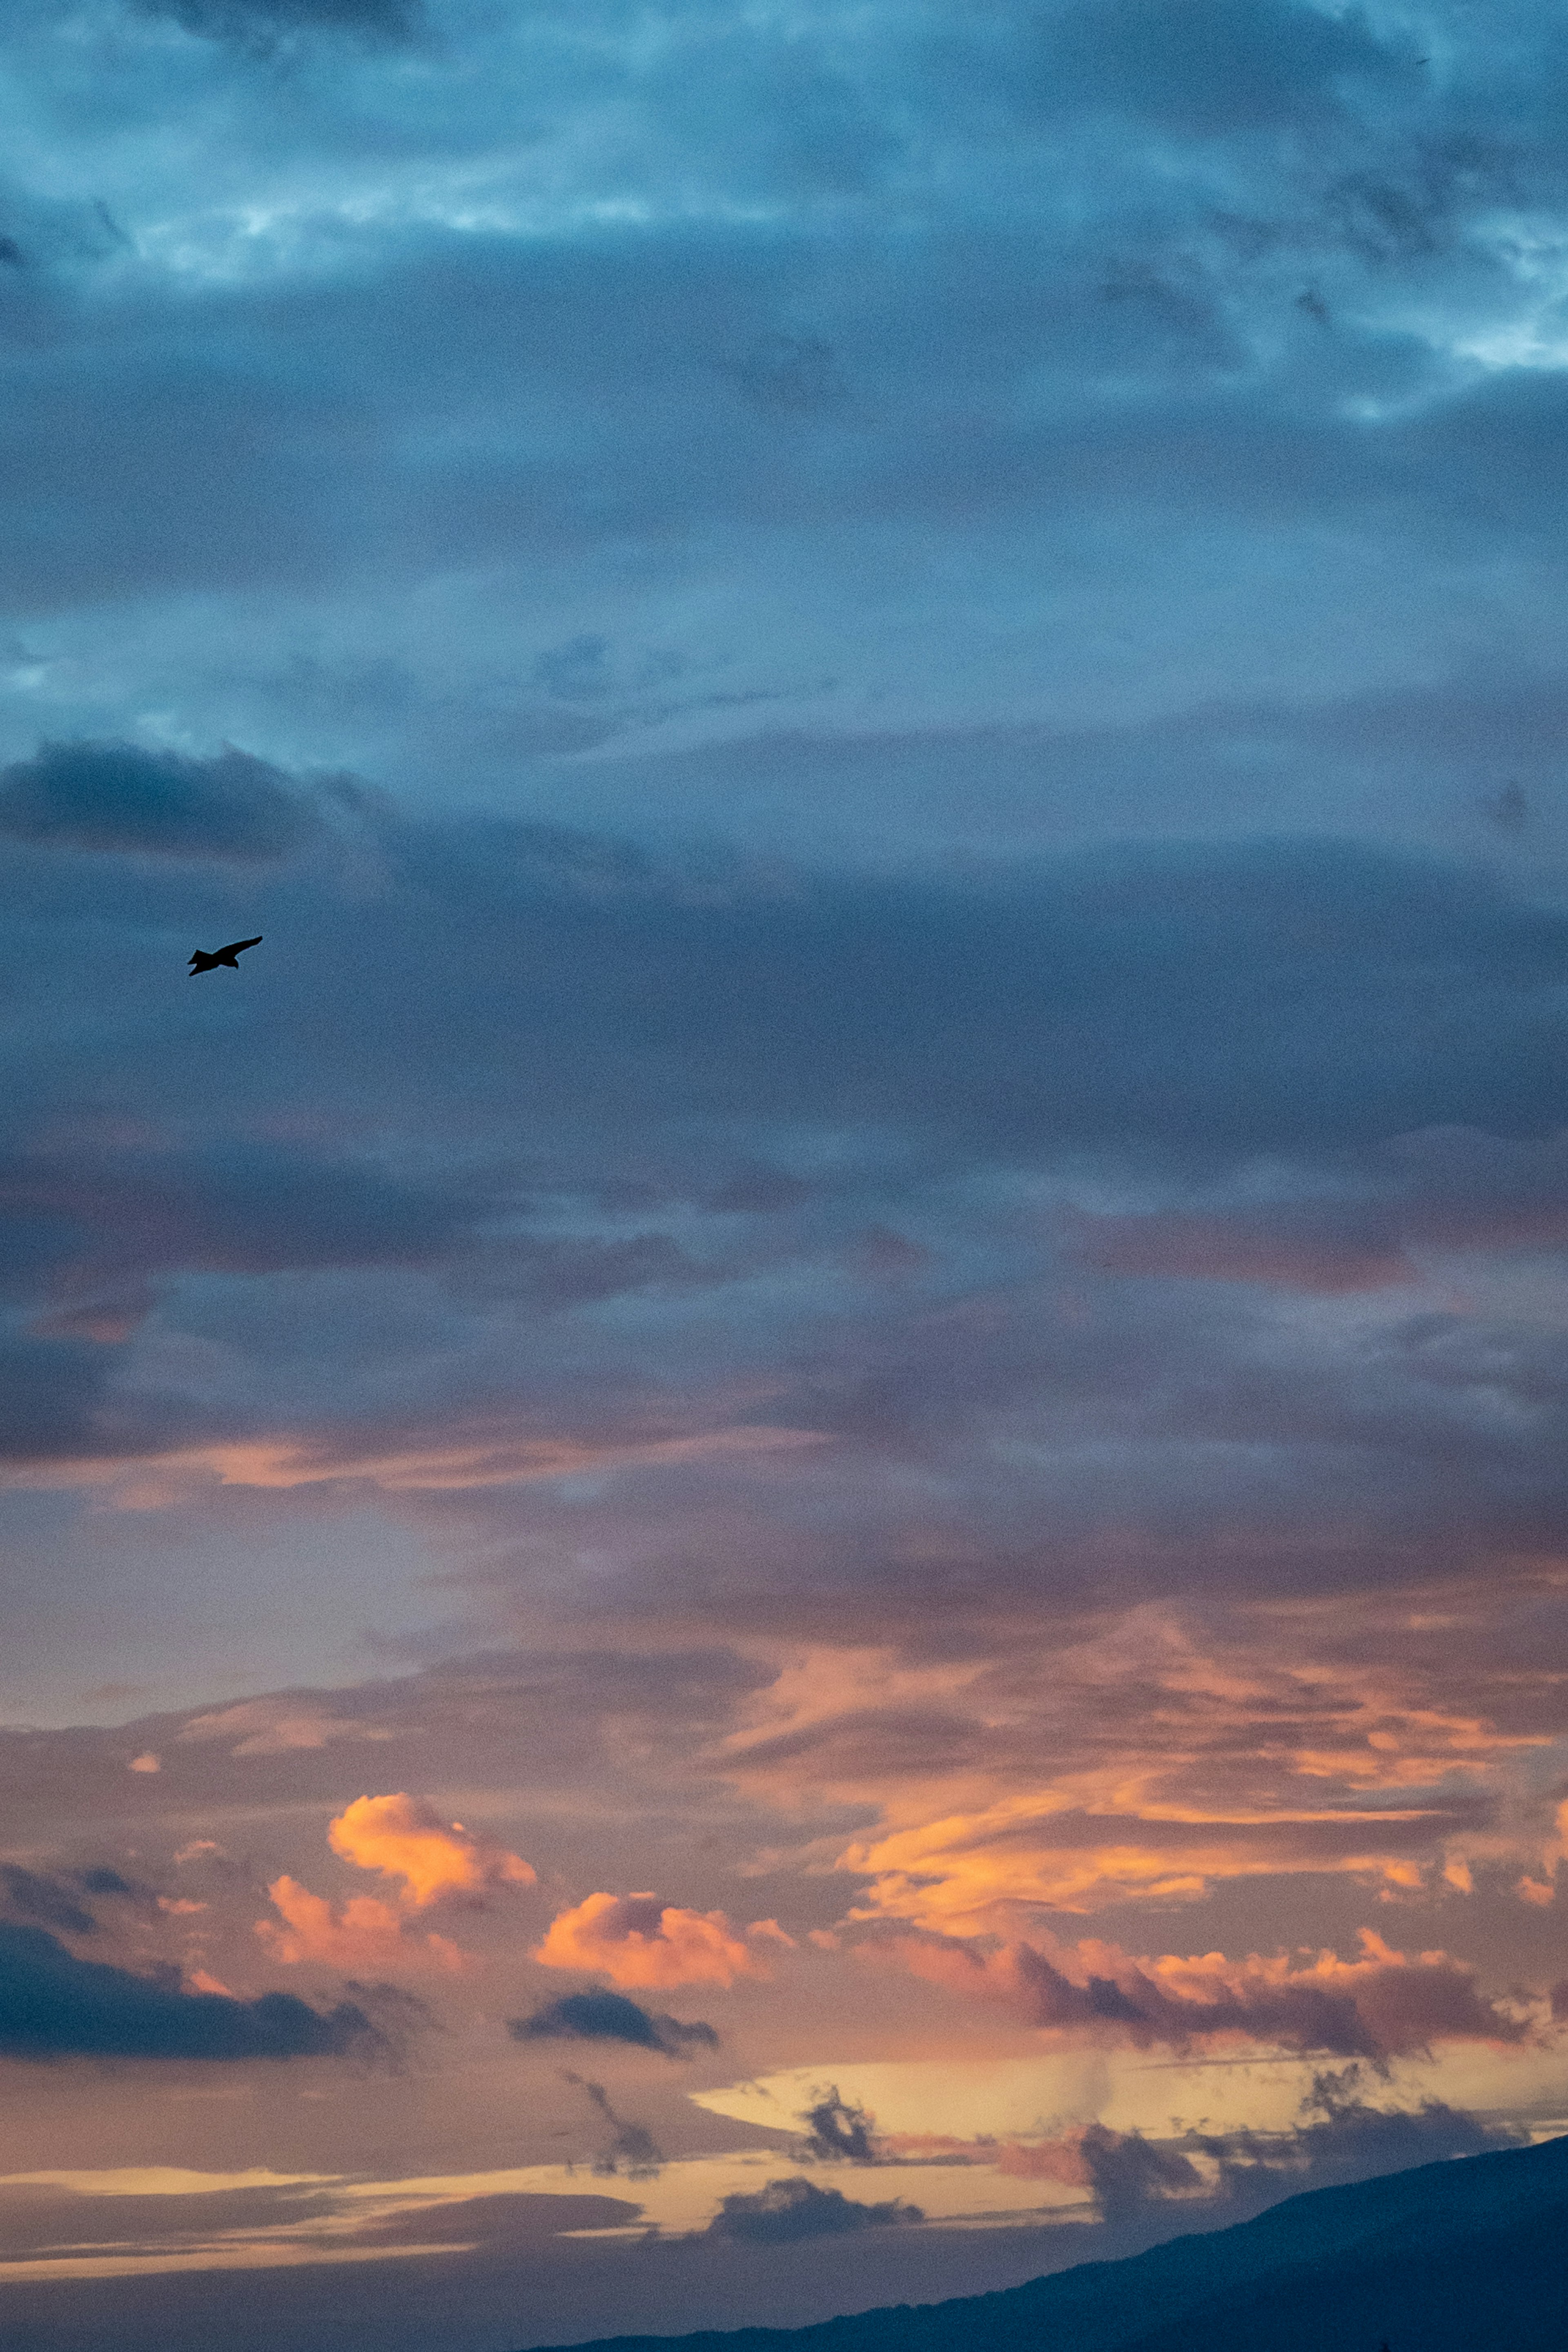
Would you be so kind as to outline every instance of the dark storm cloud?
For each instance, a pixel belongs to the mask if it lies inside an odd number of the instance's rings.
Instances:
[[[525,2018],[508,2021],[508,2032],[518,2042],[565,2039],[617,2042],[679,2058],[689,2056],[695,2048],[717,2048],[720,2037],[712,2027],[700,2021],[684,2022],[664,2013],[648,2011],[626,1997],[608,1990],[597,1989],[565,1996],[546,2004]]]
[[[309,799],[268,764],[232,749],[205,760],[121,743],[47,743],[32,759],[0,769],[0,832],[25,841],[90,850],[228,860],[243,864],[275,860],[300,847],[314,835],[321,822]]]
[[[138,1976],[118,1967],[78,1959],[41,1927],[0,1924],[0,2054],[41,2060],[69,2055],[230,2062],[378,2053],[384,2041],[363,2007],[345,2000],[323,2013],[289,1994],[273,1992],[247,2001],[215,1993],[187,1993],[174,1980]]]
[[[918,2224],[925,2219],[921,2208],[897,2199],[870,2203],[851,2199],[835,2188],[823,2188],[803,2177],[781,2179],[754,2192],[731,2192],[722,2198],[706,2235],[757,2244],[783,2244],[879,2227]]]

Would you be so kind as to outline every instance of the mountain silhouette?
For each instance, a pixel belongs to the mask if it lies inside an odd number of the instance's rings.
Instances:
[[[1373,2180],[1304,2193],[1232,2228],[1182,2235],[1136,2257],[1078,2266],[1003,2292],[925,2305],[882,2308],[797,2329],[751,2328],[668,2336],[620,2336],[576,2346],[573,2352],[1521,2352],[1568,2343],[1568,2136],[1537,2147],[1442,2162]]]

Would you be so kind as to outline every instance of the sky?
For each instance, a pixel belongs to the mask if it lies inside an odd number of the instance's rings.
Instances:
[[[0,26],[0,2336],[15,2352],[521,2352],[621,2331],[735,2326],[978,2291],[1244,2217],[1288,2193],[1568,2130],[1568,23],[1544,0],[8,0]],[[187,976],[191,950],[260,935],[235,970]]]

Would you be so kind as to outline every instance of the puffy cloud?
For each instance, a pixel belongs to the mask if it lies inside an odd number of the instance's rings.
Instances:
[[[737,1931],[721,1910],[702,1914],[664,1904],[655,1893],[620,1896],[595,1892],[576,1906],[557,1916],[533,1958],[546,1966],[597,1971],[619,1986],[664,1989],[688,1983],[707,1983],[728,1987],[740,1978],[766,1976],[767,1969],[754,1945],[758,1938],[779,1932],[771,1922],[755,1923],[749,1930]]]
[[[700,2021],[686,2023],[662,2012],[651,2012],[620,1993],[600,1989],[570,1994],[544,2005],[527,2017],[508,2021],[508,2032],[516,2042],[566,2039],[617,2042],[679,2058],[688,2057],[697,2048],[717,2048],[720,2037],[711,2026]]]
[[[371,2053],[384,2047],[384,2037],[363,2006],[345,2000],[324,2012],[289,1994],[273,1991],[248,2001],[214,1993],[190,1993],[163,1977],[145,1978],[108,1964],[78,1959],[43,1928],[0,1923],[0,2053],[36,2060],[75,2054],[106,2057],[230,2061]]]
[[[921,2207],[895,2199],[870,2204],[851,2199],[835,2188],[824,2188],[800,2176],[770,2182],[762,2190],[732,2192],[724,2196],[708,2228],[708,2235],[760,2244],[781,2244],[873,2228],[915,2224],[926,2218]]]
[[[1528,2021],[1482,1994],[1474,1971],[1437,1950],[1409,1958],[1362,1929],[1363,1958],[1347,1963],[1328,1951],[1300,1966],[1285,1956],[1231,1961],[1219,1952],[1191,1958],[1133,1959],[1109,1944],[1089,1941],[1047,1952],[1023,1942],[994,1951],[935,1938],[900,1942],[897,1956],[916,1974],[955,1990],[998,2001],[1032,2025],[1058,2031],[1074,2039],[1177,2048],[1224,2042],[1374,2060],[1421,2052],[1445,2040],[1518,2044],[1528,2036]]]
[[[405,1882],[399,1899],[404,1907],[420,1909],[447,1896],[477,1894],[498,1885],[534,1885],[537,1874],[524,1859],[467,1831],[460,1822],[446,1822],[429,1802],[404,1792],[356,1799],[330,1824],[328,1835],[333,1850],[358,1867]]]
[[[267,1893],[286,1924],[259,1920],[254,1931],[275,1959],[287,1964],[315,1963],[347,1971],[433,1966],[455,1972],[467,1966],[466,1957],[455,1943],[436,1932],[415,1934],[405,1915],[373,1896],[351,1897],[335,1911],[331,1905],[285,1874],[270,1884]]]

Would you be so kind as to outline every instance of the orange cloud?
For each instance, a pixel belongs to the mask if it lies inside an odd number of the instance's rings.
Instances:
[[[294,1433],[132,1456],[81,1457],[41,1460],[10,1473],[7,1483],[37,1491],[93,1487],[108,1491],[115,1508],[131,1511],[167,1509],[208,1483],[274,1490],[342,1482],[369,1483],[389,1493],[467,1491],[634,1466],[677,1466],[699,1461],[800,1451],[829,1443],[826,1433],[795,1427],[730,1424],[651,1438],[597,1442],[556,1434],[541,1436],[487,1427],[468,1437],[397,1444],[335,1443]]]
[[[445,1822],[428,1802],[404,1792],[359,1798],[329,1825],[329,1841],[334,1852],[357,1866],[405,1883],[398,1901],[406,1908],[420,1909],[448,1895],[475,1894],[494,1884],[535,1884],[536,1873],[525,1860],[468,1832],[460,1822]]]
[[[740,1977],[765,1977],[768,1970],[747,1938],[792,1942],[772,1919],[737,1932],[722,1911],[705,1914],[662,1905],[657,1894],[644,1893],[620,1897],[603,1892],[590,1895],[581,1905],[558,1916],[532,1958],[547,1966],[599,1972],[619,1986],[663,1990],[691,1982],[728,1986]]]
[[[1168,1904],[1202,1899],[1220,1879],[1329,1872],[1345,1874],[1404,1893],[1422,1885],[1420,1865],[1379,1847],[1387,1837],[1420,1833],[1424,1822],[1403,1810],[1286,1807],[1204,1814],[1197,1803],[1163,1801],[1126,1786],[1105,1792],[1089,1790],[1093,1808],[1050,1790],[1011,1795],[976,1811],[952,1813],[850,1845],[837,1864],[870,1880],[855,1918],[897,1918],[941,1935],[1002,1931],[1023,1912],[1041,1909],[1086,1912],[1138,1900]]]
[[[254,1931],[274,1958],[285,1964],[319,1963],[351,1971],[411,1965],[434,1965],[455,1972],[467,1966],[467,1956],[447,1938],[437,1934],[412,1936],[404,1918],[388,1905],[372,1896],[351,1897],[335,1915],[331,1904],[285,1874],[269,1885],[268,1894],[286,1924],[259,1920]]]

